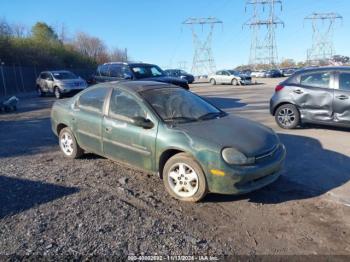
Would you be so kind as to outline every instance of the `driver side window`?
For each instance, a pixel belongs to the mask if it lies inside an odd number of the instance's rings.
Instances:
[[[142,117],[146,119],[147,115],[145,111],[139,101],[137,101],[135,97],[128,93],[124,91],[115,89],[112,94],[110,104],[109,115],[110,117],[130,122],[133,118],[138,117]]]

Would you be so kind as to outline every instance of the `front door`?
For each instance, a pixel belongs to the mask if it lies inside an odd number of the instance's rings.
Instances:
[[[336,81],[337,85],[336,84],[336,89],[334,90],[333,113],[334,111],[334,122],[347,125],[350,125],[350,72],[338,72],[336,79],[339,81]]]
[[[97,154],[103,154],[102,149],[102,131],[101,133],[102,125],[102,119],[104,102],[109,89],[105,87],[99,87],[97,88],[93,88],[81,94],[78,99],[73,112],[73,128],[77,138],[79,144],[83,148]]]
[[[149,112],[148,108],[144,106],[141,99],[126,91],[115,89],[111,96],[108,114],[103,119],[103,145],[104,155],[116,160],[122,161],[146,170],[154,170],[155,160],[155,148],[158,125],[158,121],[156,117]],[[138,117],[151,120],[154,124],[153,128],[147,129],[134,124],[134,119]]]
[[[300,85],[292,86],[291,91],[291,95],[296,104],[299,106],[303,119],[307,121],[316,122],[328,122],[332,121],[333,117],[333,97],[334,93],[333,84],[333,74],[329,72],[312,72],[300,76]]]

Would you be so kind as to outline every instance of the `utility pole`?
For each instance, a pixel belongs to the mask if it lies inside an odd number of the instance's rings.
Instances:
[[[212,41],[213,33],[215,25],[219,24],[223,24],[223,22],[213,17],[206,18],[189,18],[183,22],[183,25],[187,25],[191,27],[193,40],[194,49],[194,53],[192,67],[191,71],[195,76],[206,75],[212,73],[216,71],[216,67],[212,51]],[[198,26],[201,26],[203,32],[204,26],[209,27],[209,31],[205,39],[201,39],[198,34],[197,31]]]
[[[252,32],[252,37],[251,41],[250,54],[249,64],[255,68],[259,65],[269,65],[270,68],[276,67],[278,60],[278,56],[276,40],[276,34],[275,29],[280,25],[284,26],[284,22],[275,14],[276,12],[275,8],[278,4],[282,10],[282,0],[247,0],[246,3],[246,8],[251,5],[253,12],[251,18],[243,25],[250,28]],[[266,9],[269,12],[265,12]]]
[[[334,54],[334,48],[333,39],[335,22],[338,20],[342,20],[343,18],[342,16],[336,13],[314,13],[304,18],[306,20],[310,20],[312,24],[313,31],[312,40],[312,47],[307,50],[307,64],[318,64],[322,61],[329,60]]]

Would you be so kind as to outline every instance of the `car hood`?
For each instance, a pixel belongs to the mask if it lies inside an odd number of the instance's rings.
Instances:
[[[254,157],[265,153],[271,150],[279,143],[279,139],[275,132],[271,129],[253,121],[235,116],[230,115],[218,119],[206,120],[208,121],[192,122],[178,125],[174,128],[187,133],[191,138],[199,137],[222,148],[228,147],[232,147],[243,153],[248,157]]]

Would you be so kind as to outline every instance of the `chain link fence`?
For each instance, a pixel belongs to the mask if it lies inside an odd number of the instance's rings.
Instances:
[[[13,95],[17,95],[22,93],[31,92],[36,90],[36,79],[40,73],[40,72],[48,70],[53,70],[55,69],[33,67],[0,65],[0,97],[7,97]],[[95,72],[96,68],[82,68],[74,69],[68,69],[86,80],[90,78],[94,72]]]

